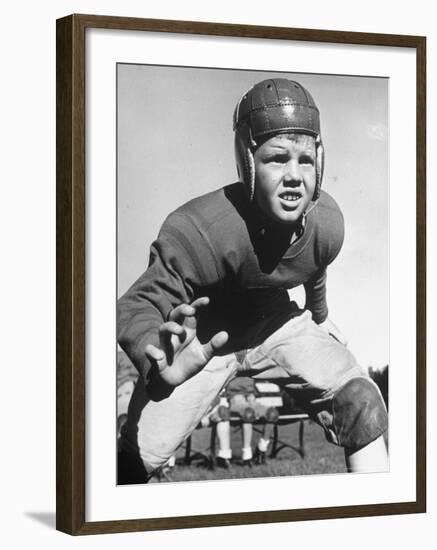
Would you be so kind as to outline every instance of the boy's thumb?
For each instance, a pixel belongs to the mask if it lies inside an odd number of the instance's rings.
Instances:
[[[213,336],[210,341],[206,343],[203,347],[205,356],[208,361],[216,354],[218,350],[224,346],[227,342],[229,338],[228,332],[222,331]]]

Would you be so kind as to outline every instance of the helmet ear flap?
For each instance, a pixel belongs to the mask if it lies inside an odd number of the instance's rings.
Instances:
[[[247,126],[244,126],[235,132],[235,155],[239,180],[244,183],[249,195],[250,200],[252,200],[254,195],[255,171],[254,160],[252,150],[250,144],[250,138]]]
[[[320,135],[316,139],[316,185],[313,197],[313,201],[316,201],[320,196],[322,180],[323,176],[325,155],[324,150]]]

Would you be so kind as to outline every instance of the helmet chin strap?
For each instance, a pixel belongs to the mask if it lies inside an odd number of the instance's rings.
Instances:
[[[295,234],[295,238],[292,237],[290,244],[291,244],[297,240],[303,235],[305,228],[308,214],[311,212],[316,205],[318,201],[318,199],[316,199],[302,215],[301,219],[300,220],[300,226],[295,232],[294,230],[293,237]]]
[[[302,218],[303,218],[303,222],[305,225],[306,221],[306,218],[308,215],[314,208],[317,204],[318,203],[318,199],[314,200],[316,201],[312,201],[312,203],[307,210],[303,213]]]

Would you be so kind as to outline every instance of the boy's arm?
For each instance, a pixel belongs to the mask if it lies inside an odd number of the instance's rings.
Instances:
[[[135,366],[146,383],[160,384],[159,369],[151,369],[151,362],[145,351],[148,345],[160,348],[160,326],[169,321],[170,312],[182,304],[190,304],[195,297],[195,289],[209,284],[216,274],[214,260],[199,233],[185,218],[173,215],[167,219],[158,238],[151,247],[149,267],[118,302],[117,317],[117,334],[119,343]]]
[[[305,309],[311,311],[314,322],[321,324],[328,318],[328,310],[326,296],[326,288],[327,272],[325,268],[304,284],[306,298]]]
[[[342,333],[328,317],[328,310],[326,298],[326,284],[327,274],[326,269],[320,274],[304,285],[306,294],[306,301],[305,308],[311,311],[315,323],[316,323],[337,340],[344,345],[347,345],[347,341]]]
[[[306,303],[305,307],[312,312],[313,320],[342,343],[346,343],[345,339],[337,328],[328,318],[328,309],[326,295],[327,267],[333,262],[339,253],[342,247],[344,239],[344,220],[343,215],[339,207],[333,198],[327,193],[322,191],[319,207],[313,211],[314,218],[314,222],[316,226],[315,255],[319,268],[313,277],[304,284],[306,296]]]

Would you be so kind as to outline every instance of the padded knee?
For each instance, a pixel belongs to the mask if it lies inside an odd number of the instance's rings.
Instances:
[[[243,423],[252,423],[255,421],[256,417],[254,409],[252,407],[248,407],[243,411],[242,418],[241,416]]]
[[[386,431],[388,426],[388,420],[387,411],[379,389],[370,378],[358,377],[351,380],[338,390],[334,396],[332,405],[333,415],[333,426],[338,440],[338,444],[346,448],[351,452],[356,452],[376,439]]]
[[[268,407],[265,414],[265,418],[266,422],[271,423],[277,423],[279,416],[279,415],[278,411],[276,407]]]

